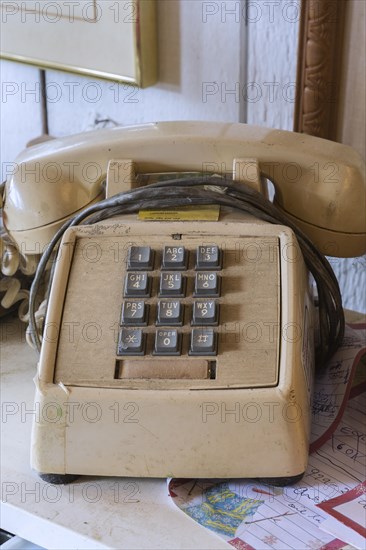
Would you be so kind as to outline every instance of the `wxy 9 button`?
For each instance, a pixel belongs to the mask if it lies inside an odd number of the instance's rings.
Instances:
[[[218,325],[218,305],[215,300],[197,300],[193,302],[192,319],[191,324],[197,326]]]

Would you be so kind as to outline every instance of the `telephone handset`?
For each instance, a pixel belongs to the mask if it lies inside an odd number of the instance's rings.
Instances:
[[[23,252],[46,248],[33,288],[61,237],[44,329],[40,362],[36,382],[36,399],[43,411],[57,410],[52,422],[45,414],[33,426],[32,467],[47,479],[63,481],[82,474],[163,477],[261,477],[285,483],[301,478],[307,463],[314,352],[313,336],[315,314],[308,273],[311,268],[318,285],[323,346],[329,356],[342,337],[341,301],[335,277],[308,237],[326,254],[342,256],[359,255],[366,251],[364,162],[350,147],[299,134],[235,124],[178,122],[153,124],[95,132],[52,141],[29,149],[19,157],[5,189],[4,220],[8,232]],[[271,179],[275,188],[274,206],[265,200],[264,177]],[[146,181],[157,182],[144,188]]]

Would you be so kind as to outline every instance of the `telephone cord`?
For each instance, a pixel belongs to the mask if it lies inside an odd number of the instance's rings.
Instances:
[[[201,176],[203,177],[184,178],[159,182],[119,194],[94,204],[67,221],[57,232],[43,253],[31,288],[29,319],[31,338],[39,352],[41,348],[41,342],[34,313],[38,289],[47,265],[55,248],[68,228],[82,224],[89,225],[117,215],[135,213],[142,209],[160,209],[185,206],[216,204],[244,212],[268,223],[284,225],[290,227],[295,233],[307,267],[312,274],[317,287],[319,304],[319,323],[320,343],[317,352],[317,365],[322,366],[336,351],[343,339],[345,324],[341,295],[337,279],[328,261],[304,233],[284,212],[277,209],[275,205],[258,192],[246,185],[216,176]]]

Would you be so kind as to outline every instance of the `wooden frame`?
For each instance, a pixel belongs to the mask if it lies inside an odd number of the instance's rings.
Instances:
[[[344,0],[302,0],[299,36],[296,94],[294,121],[294,131],[308,134],[328,139],[336,140],[337,126],[337,115],[339,108],[339,97],[341,70],[341,60],[346,8]]]

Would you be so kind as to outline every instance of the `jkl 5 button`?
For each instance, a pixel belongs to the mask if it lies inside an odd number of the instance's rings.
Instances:
[[[184,296],[184,278],[180,272],[176,273],[165,272],[161,274],[160,281],[160,295],[163,296],[171,297],[180,296],[178,297]]]

